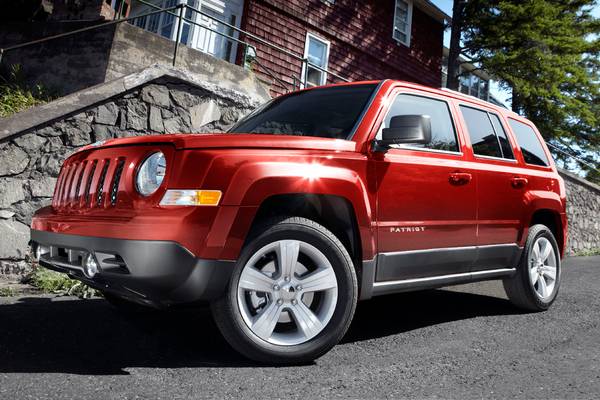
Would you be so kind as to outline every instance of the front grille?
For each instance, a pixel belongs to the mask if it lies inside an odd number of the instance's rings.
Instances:
[[[53,203],[53,207],[61,209],[81,209],[114,207],[118,203],[119,190],[126,159],[121,157],[116,160],[94,158],[90,159],[77,160],[65,163],[58,178]]]

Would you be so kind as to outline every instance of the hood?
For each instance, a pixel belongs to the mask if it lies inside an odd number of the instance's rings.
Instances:
[[[335,151],[354,151],[356,142],[346,140],[312,137],[279,135],[214,133],[212,134],[171,134],[144,136],[111,139],[86,146],[79,150],[87,150],[118,146],[144,145],[151,144],[173,144],[176,149],[228,148],[261,148],[330,150]]]

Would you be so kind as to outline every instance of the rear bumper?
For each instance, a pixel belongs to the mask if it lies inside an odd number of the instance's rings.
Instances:
[[[40,257],[39,262],[44,267],[66,273],[96,288],[139,303],[151,304],[157,306],[166,306],[171,304],[213,300],[223,294],[233,270],[234,261],[209,260],[196,258],[191,252],[176,242],[168,241],[118,239],[56,233],[31,229],[31,238],[34,248],[41,245],[48,251]],[[90,279],[83,274],[82,261],[87,253],[94,254],[100,267],[100,272]]]

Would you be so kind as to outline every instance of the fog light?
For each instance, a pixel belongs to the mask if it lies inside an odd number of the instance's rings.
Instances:
[[[96,275],[99,271],[98,265],[95,258],[92,253],[88,253],[85,257],[83,263],[83,271],[85,276],[91,279],[92,278]]]
[[[34,255],[35,259],[39,262],[42,256],[49,253],[50,251],[49,247],[38,244],[35,248]]]

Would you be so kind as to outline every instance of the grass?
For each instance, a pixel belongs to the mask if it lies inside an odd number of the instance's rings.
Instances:
[[[45,293],[50,293],[71,296],[76,296],[82,298],[90,298],[99,295],[99,292],[79,281],[70,278],[65,274],[56,272],[42,268],[36,265],[31,273],[22,281],[29,284]]]
[[[4,118],[34,106],[48,102],[57,97],[52,92],[40,85],[31,86],[25,83],[25,78],[19,65],[12,65],[9,70],[8,77],[0,77],[0,118]]]
[[[600,248],[593,248],[591,249],[586,249],[575,253],[574,256],[583,257],[600,255]]]
[[[11,297],[15,295],[16,294],[14,290],[12,288],[8,287],[3,287],[1,288],[0,289],[0,297]]]

